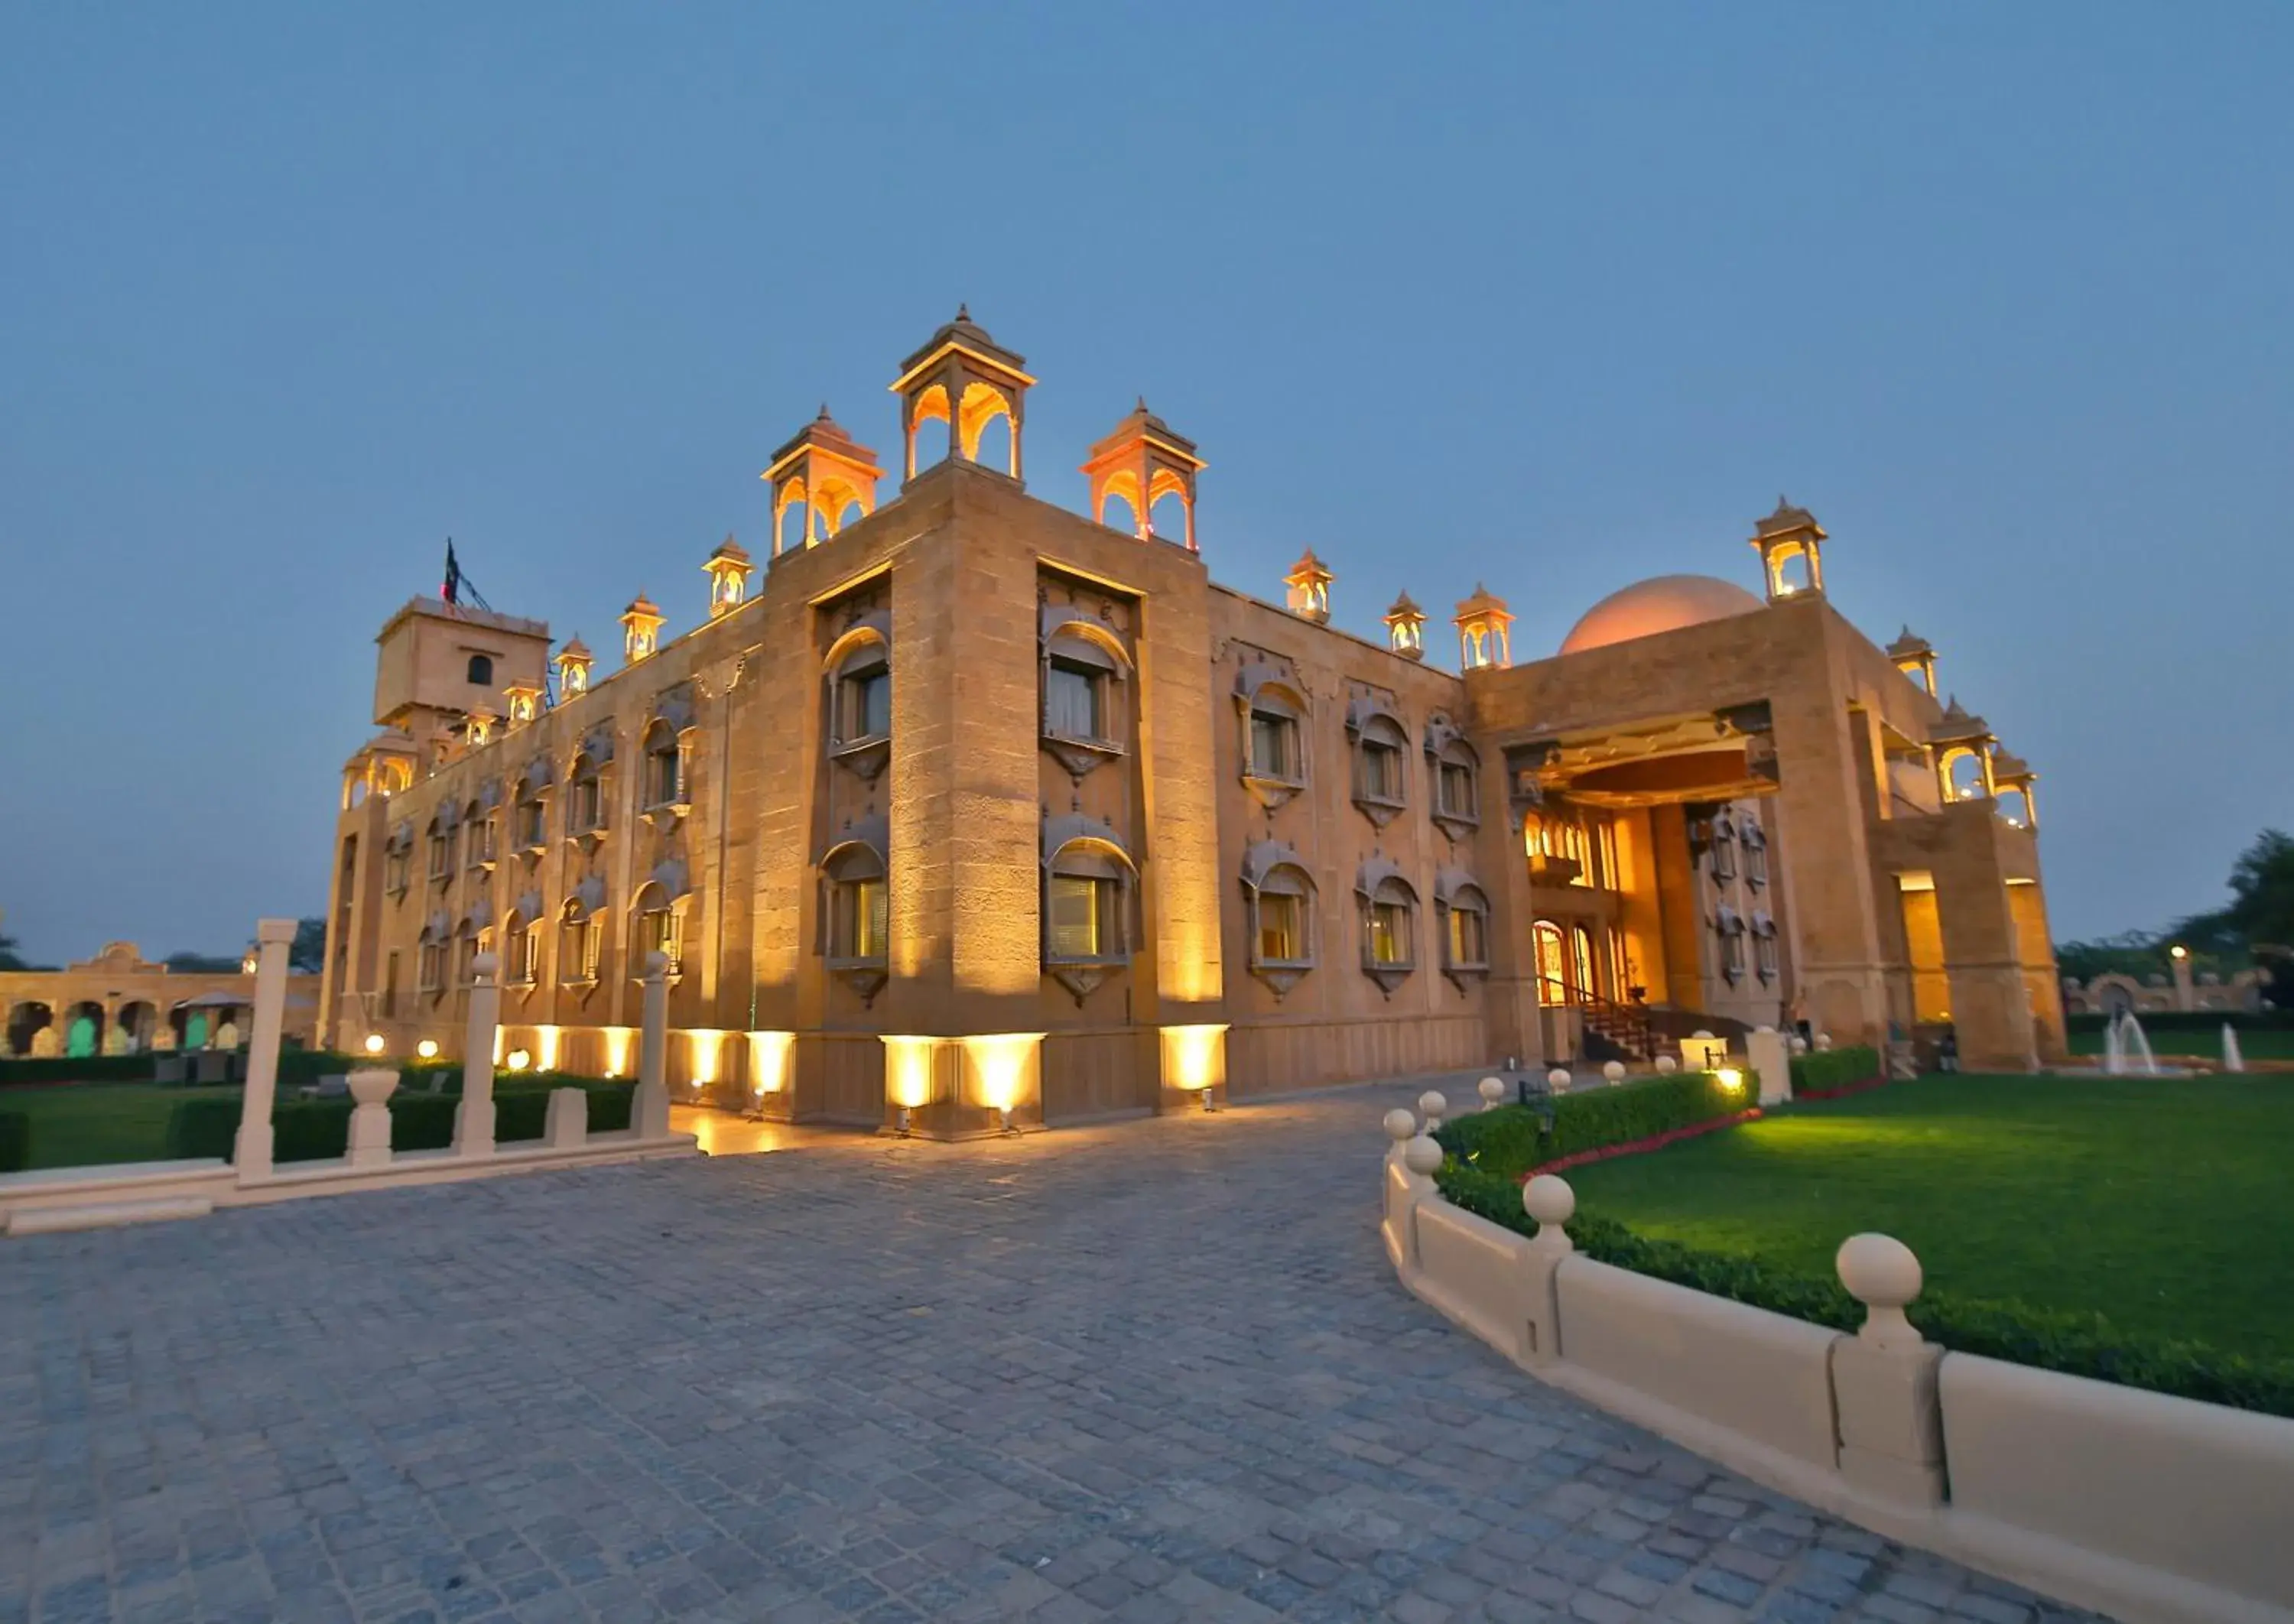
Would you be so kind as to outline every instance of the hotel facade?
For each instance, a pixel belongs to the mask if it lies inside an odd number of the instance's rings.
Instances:
[[[648,598],[629,605],[617,670],[536,621],[425,598],[399,608],[379,634],[374,737],[346,764],[333,865],[321,1020],[336,1045],[457,1046],[474,965],[490,953],[501,979],[504,1061],[596,1075],[632,1069],[642,970],[656,952],[669,964],[671,1084],[794,1119],[893,1125],[948,1136],[1187,1107],[1200,1097],[1567,1057],[1652,1054],[1693,1032],[1802,1020],[1839,1042],[1904,1043],[1952,1027],[1967,1068],[2022,1068],[2061,1052],[2062,1015],[2038,860],[2032,771],[1935,686],[1934,651],[1909,633],[1880,648],[1825,599],[1825,531],[1783,502],[1752,536],[1761,594],[1701,575],[1641,581],[1593,607],[1550,657],[1519,659],[1505,602],[1480,589],[1437,626],[1403,593],[1372,642],[1329,625],[1331,573],[1308,551],[1275,605],[1212,582],[1197,543],[1198,448],[1140,404],[1089,452],[1086,515],[1028,494],[1025,361],[960,313],[899,369],[899,486],[825,410],[769,459],[772,550],[763,567],[729,539],[705,560],[707,620],[675,638]],[[1456,673],[1426,658],[1454,635]]]

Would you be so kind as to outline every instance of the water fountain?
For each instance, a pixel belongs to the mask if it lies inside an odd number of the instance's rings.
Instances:
[[[2228,1073],[2243,1073],[2245,1068],[2242,1053],[2235,1030],[2232,1024],[2225,1020],[2222,1028],[2222,1052],[2225,1071]]]
[[[2160,1076],[2160,1070],[2145,1034],[2132,1010],[2122,1010],[2107,1027],[2103,1069],[2109,1075],[2127,1075],[2131,1071],[2142,1076]],[[2139,1065],[2129,1064],[2139,1056]]]

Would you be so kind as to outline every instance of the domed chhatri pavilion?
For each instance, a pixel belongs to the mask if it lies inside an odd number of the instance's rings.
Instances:
[[[1426,612],[1403,591],[1372,642],[1330,625],[1337,573],[1306,548],[1275,605],[1210,581],[1216,524],[1198,525],[1199,447],[1141,402],[1087,451],[1083,514],[1039,499],[1024,484],[1026,361],[961,313],[898,369],[898,445],[885,461],[824,410],[765,460],[766,557],[731,540],[693,560],[707,586],[628,601],[618,670],[537,621],[422,597],[396,610],[379,633],[374,737],[346,766],[321,1012],[333,1043],[457,1046],[476,955],[498,958],[507,1063],[601,1074],[634,1067],[641,970],[655,952],[669,963],[671,1081],[786,1116],[957,1134],[1184,1106],[1206,1088],[1255,1093],[1351,1078],[1664,1048],[1690,1033],[1803,1019],[1843,1044],[1955,1031],[1967,1067],[2021,1068],[2060,1051],[2062,1019],[2037,857],[2033,772],[1937,686],[1935,648],[1908,632],[1883,650],[1826,601],[1823,528],[1784,501],[1753,531],[1760,592],[1699,574],[1645,580],[1594,605],[1550,658],[1520,659],[1509,605],[1483,583],[1452,614],[1459,670],[1432,662]]]

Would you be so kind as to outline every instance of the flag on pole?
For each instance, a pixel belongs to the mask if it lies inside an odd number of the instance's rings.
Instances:
[[[446,545],[445,573],[442,589],[442,599],[451,605],[457,604],[463,577],[450,537]]]

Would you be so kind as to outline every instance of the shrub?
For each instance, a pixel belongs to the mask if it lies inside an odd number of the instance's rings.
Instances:
[[[544,1132],[549,1092],[557,1086],[580,1086],[587,1095],[589,1132],[600,1133],[628,1128],[631,1117],[634,1084],[621,1081],[537,1075],[535,1084],[497,1088],[496,1142],[538,1141]],[[342,1096],[324,1099],[281,1099],[273,1108],[274,1163],[343,1157],[346,1154],[349,1119],[356,1102]],[[237,1096],[186,1100],[175,1105],[167,1125],[166,1155],[169,1159],[232,1158],[241,1109]],[[450,1148],[460,1094],[408,1091],[403,1086],[389,1100],[394,1152]]]
[[[29,1165],[31,1137],[31,1123],[28,1114],[21,1112],[0,1112],[0,1173],[24,1171]]]
[[[1791,1084],[1794,1094],[1828,1092],[1881,1080],[1884,1077],[1878,1052],[1870,1045],[1852,1045],[1828,1051],[1813,1051],[1790,1059]]]
[[[1514,1105],[1473,1113],[1445,1124],[1436,1137],[1446,1152],[1486,1172],[1517,1182],[1530,1168],[1576,1153],[1638,1141],[1736,1114],[1758,1099],[1757,1077],[1747,1070],[1737,1090],[1728,1088],[1712,1074],[1692,1071],[1558,1096],[1550,1100],[1551,1126],[1548,1128],[1541,1108]]]
[[[47,1057],[0,1060],[0,1085],[77,1082],[121,1082],[150,1081],[154,1076],[154,1055],[150,1054],[100,1055],[81,1058]]]
[[[170,1111],[165,1138],[164,1159],[232,1159],[241,1111],[240,1098],[235,1095],[186,1099],[176,1103]]]
[[[2240,1032],[2294,1030],[2294,1010],[2251,1011],[2136,1011],[2136,1019],[2146,1031],[2185,1031],[2214,1033],[2225,1022]],[[2066,1030],[2070,1033],[2102,1033],[2109,1025],[2111,1018],[2101,1013],[2078,1013],[2066,1016]]]
[[[1948,1349],[2231,1407],[2294,1417],[2294,1361],[2252,1360],[2201,1344],[2123,1332],[2104,1319],[2025,1304],[1961,1298],[1946,1293],[1927,1293],[1908,1309],[1908,1317],[1927,1337]],[[1834,1278],[1816,1278],[1746,1259],[1639,1236],[1615,1220],[1581,1212],[1566,1227],[1578,1251],[1595,1261],[1839,1330],[1853,1332],[1863,1321],[1864,1309]],[[1452,1204],[1517,1233],[1533,1237],[1539,1227],[1525,1212],[1516,1181],[1452,1158],[1436,1175],[1437,1187]]]

